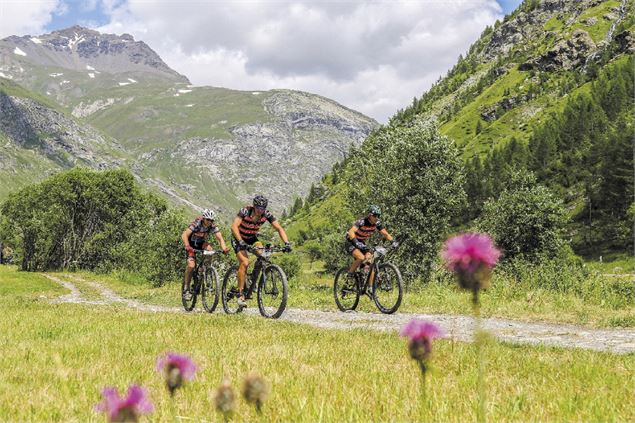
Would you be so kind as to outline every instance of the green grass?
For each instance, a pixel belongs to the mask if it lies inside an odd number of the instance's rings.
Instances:
[[[597,43],[604,40],[609,29],[613,22],[602,17],[609,12],[611,8],[619,8],[621,2],[618,0],[609,0],[603,2],[596,6],[588,9],[579,15],[574,24],[570,28],[571,33],[576,29],[581,29],[589,33],[594,42]],[[597,19],[596,23],[590,26],[583,22],[592,17]]]
[[[225,375],[238,389],[245,374],[255,370],[270,382],[271,392],[261,419],[241,399],[233,421],[474,421],[475,415],[477,354],[474,345],[444,340],[435,343],[432,366],[428,376],[427,401],[421,401],[419,372],[407,353],[405,341],[395,334],[361,330],[324,330],[256,317],[197,314],[168,314],[139,312],[119,307],[100,307],[69,304],[51,304],[43,300],[25,301],[16,292],[57,293],[60,289],[37,275],[17,273],[9,267],[0,271],[0,286],[10,285],[0,293],[4,317],[0,322],[0,332],[6,345],[0,358],[3,380],[0,386],[0,421],[104,421],[93,410],[103,386],[115,386],[122,390],[130,383],[139,383],[147,389],[156,409],[146,421],[178,421],[180,416],[198,421],[222,421],[214,412],[213,393]],[[487,418],[492,421],[630,421],[635,419],[635,410],[632,406],[635,364],[634,356],[552,348],[507,345],[490,340],[484,348],[487,394]],[[194,380],[177,393],[173,405],[155,368],[156,357],[169,349],[190,355],[200,368]]]

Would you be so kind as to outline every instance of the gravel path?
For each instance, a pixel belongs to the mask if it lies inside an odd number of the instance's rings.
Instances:
[[[513,343],[523,343],[571,348],[579,348],[617,353],[635,353],[635,329],[592,329],[572,325],[543,323],[491,318],[483,318],[481,324],[483,329],[502,341]],[[450,338],[460,341],[470,342],[473,336],[475,324],[473,317],[458,315],[438,315],[399,313],[392,315],[365,313],[345,313],[298,309],[287,309],[279,320],[305,324],[324,329],[368,329],[382,331],[398,331],[405,323],[414,318],[425,319],[436,323],[441,326]],[[184,312],[183,308],[151,305],[120,297],[117,293],[98,283],[84,280],[74,275],[43,275],[66,288],[71,292],[52,301],[59,303],[71,303],[105,305],[110,304],[121,304],[130,308],[148,312],[164,312],[179,313]],[[70,280],[89,285],[100,293],[102,299],[93,301],[83,298],[80,290]],[[256,307],[245,310],[248,315],[259,315]]]

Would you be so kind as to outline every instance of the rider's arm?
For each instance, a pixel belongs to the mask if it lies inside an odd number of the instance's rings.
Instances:
[[[181,236],[181,238],[183,242],[185,247],[191,247],[189,243],[189,239],[192,233],[192,230],[188,228],[185,230],[184,230]]]
[[[348,231],[347,233],[350,240],[352,240],[356,238],[356,230],[357,228],[354,224]]]
[[[386,229],[383,229],[379,231],[383,237],[385,239],[388,241],[393,241],[393,239],[392,235],[390,235]]]
[[[270,224],[272,225],[274,229],[276,229],[279,235],[283,242],[288,243],[289,241],[285,231],[277,220],[275,220]]]
[[[226,251],[227,249],[226,244],[221,232],[219,231],[214,234],[220,245],[221,250]]]
[[[237,241],[243,240],[240,234],[239,227],[242,222],[242,218],[237,216],[234,220],[231,226],[231,230],[232,234]]]

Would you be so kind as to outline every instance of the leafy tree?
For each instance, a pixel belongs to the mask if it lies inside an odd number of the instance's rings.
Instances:
[[[530,260],[537,260],[541,258],[552,258],[559,254],[566,244],[563,238],[563,232],[568,218],[562,202],[545,186],[535,184],[535,176],[519,171],[512,180],[509,188],[504,190],[498,199],[487,201],[484,206],[482,215],[478,218],[476,224],[479,230],[487,232],[493,236],[498,246],[503,250],[505,259],[520,257]]]

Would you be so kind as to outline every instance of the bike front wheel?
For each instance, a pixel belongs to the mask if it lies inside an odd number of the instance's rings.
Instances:
[[[385,314],[391,314],[398,310],[401,303],[403,295],[403,285],[401,273],[397,267],[390,263],[384,263],[378,266],[378,271],[374,281],[374,301],[379,310]]]
[[[360,297],[359,284],[357,280],[358,274],[348,275],[348,268],[344,267],[337,272],[334,282],[334,297],[337,307],[342,311],[347,312],[345,311],[355,310],[359,302]]]
[[[222,303],[224,311],[228,314],[235,314],[241,312],[242,308],[237,303],[239,295],[237,276],[238,268],[234,266],[228,269],[223,279],[221,294]]]
[[[216,270],[212,267],[208,267],[205,271],[202,287],[202,303],[205,310],[209,313],[214,313],[219,301],[220,289],[218,277]]]
[[[279,266],[272,264],[264,268],[259,281],[257,293],[258,304],[261,315],[267,318],[277,318],[281,316],[286,307],[288,296],[288,286],[286,274]]]

